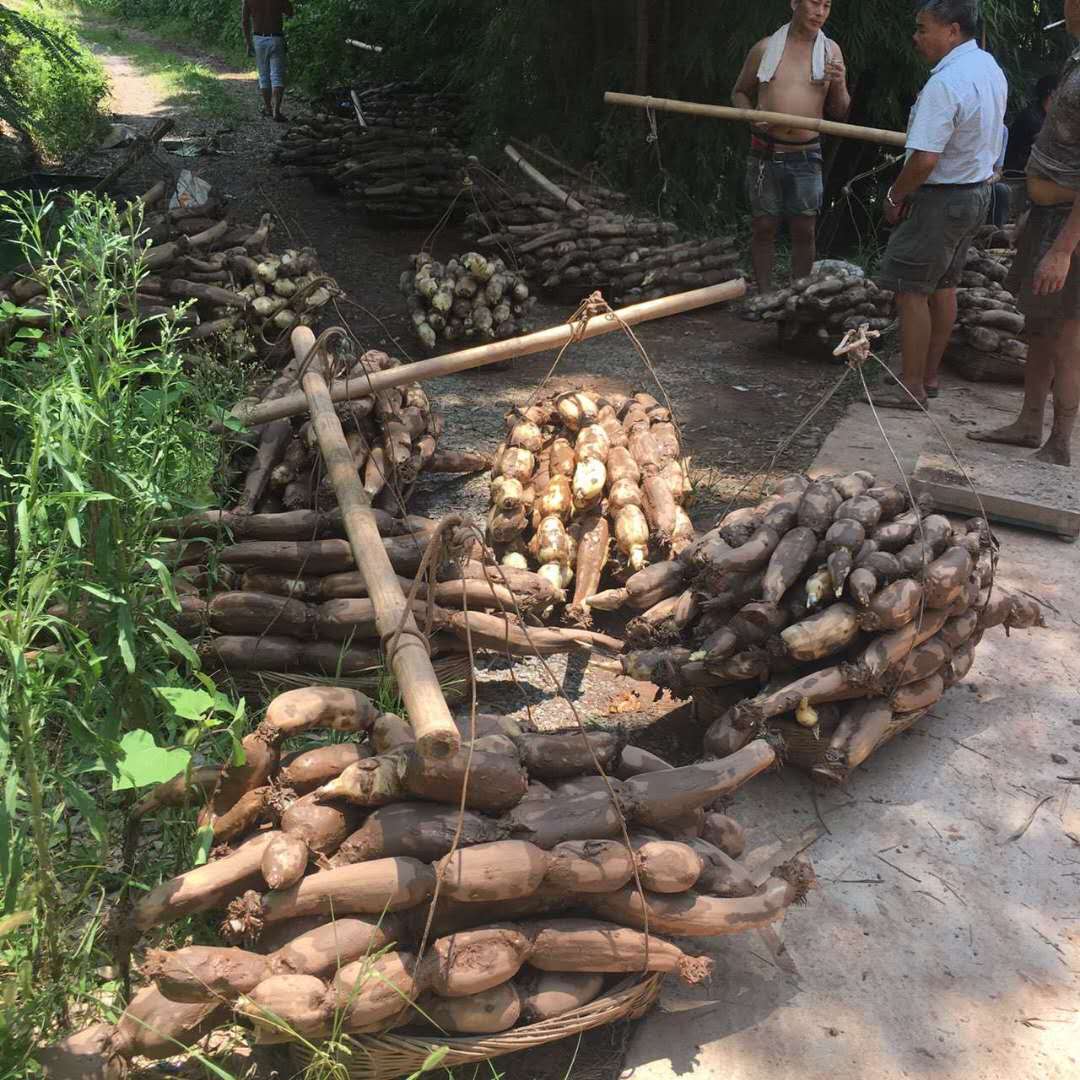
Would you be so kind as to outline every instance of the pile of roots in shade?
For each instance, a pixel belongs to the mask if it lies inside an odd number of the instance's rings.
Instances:
[[[744,304],[743,316],[752,320],[772,321],[783,324],[789,334],[812,334],[825,345],[835,344],[848,331],[865,324],[872,330],[884,330],[892,324],[893,293],[879,287],[848,264],[835,265],[818,268],[811,274],[793,281],[789,286],[753,297]]]
[[[466,158],[453,129],[423,122],[424,107],[416,96],[417,109],[398,114],[393,123],[360,123],[355,114],[350,117],[316,114],[288,127],[272,155],[286,176],[305,176],[321,187],[341,193],[348,206],[381,221],[401,223],[434,223],[442,218],[455,198],[464,191]]]
[[[213,1028],[239,1023],[252,1028],[258,1042],[314,1041],[338,1035],[395,1031],[429,1035],[493,1033],[563,1015],[597,998],[626,973],[673,972],[692,984],[707,976],[711,963],[667,939],[738,933],[776,921],[813,886],[813,873],[803,860],[779,866],[759,886],[741,862],[744,834],[733,818],[708,809],[777,760],[770,744],[757,739],[726,760],[676,768],[609,731],[528,732],[506,718],[485,716],[462,722],[462,750],[442,759],[420,757],[409,725],[351,689],[320,687],[289,691],[273,700],[257,730],[244,739],[244,763],[197,768],[151,791],[132,811],[136,820],[171,805],[201,804],[200,823],[213,831],[216,847],[210,860],[140,895],[122,921],[136,938],[200,913],[219,925],[220,942],[136,953],[144,983],[115,1025],[98,1023],[42,1053],[53,1079],[109,1074],[129,1057],[168,1058]],[[310,747],[310,731],[332,729],[342,741]],[[287,741],[307,733],[307,747],[290,753]]]
[[[510,337],[527,331],[526,316],[536,302],[522,276],[508,267],[500,257],[489,258],[472,251],[440,263],[427,252],[411,256],[411,269],[400,274],[399,287],[406,300],[415,334],[427,351],[433,350],[441,343],[463,342],[467,345]]]
[[[118,299],[123,313],[143,321],[144,333],[157,333],[155,319],[165,317],[189,330],[188,342],[208,349],[224,343],[234,357],[257,357],[269,363],[281,363],[288,351],[288,336],[294,327],[315,325],[322,309],[340,291],[333,279],[321,271],[314,248],[292,249],[274,253],[270,245],[272,226],[270,214],[264,214],[258,226],[230,222],[220,201],[212,201],[195,206],[169,208],[165,203],[167,187],[160,182],[139,199],[144,209],[141,226],[132,237],[131,262],[140,264],[144,271],[133,296]],[[22,267],[0,279],[0,298],[32,309],[12,315],[8,332],[22,325],[49,327],[52,312],[33,313],[48,290],[33,269]]]
[[[630,303],[724,282],[740,276],[735,238],[726,236],[697,239],[678,239],[675,224],[629,208],[629,197],[572,170],[567,176],[568,193],[576,203],[576,209],[548,191],[519,190],[515,181],[493,183],[489,173],[469,171],[476,189],[475,208],[465,218],[467,234],[481,250],[494,249],[529,278],[537,288],[552,290],[566,285],[587,292],[599,289],[613,303]]]
[[[1027,346],[1022,338],[1026,320],[1016,305],[1016,298],[1004,287],[1013,261],[1009,251],[994,251],[972,247],[968,252],[966,264],[957,292],[958,318],[944,356],[945,362],[960,375],[972,381],[1023,383]]]
[[[924,505],[911,505],[904,491],[863,471],[840,477],[788,477],[759,505],[733,511],[673,560],[648,567],[626,583],[626,603],[640,592],[655,602],[627,627],[631,643],[640,646],[621,658],[625,673],[696,700],[699,718],[709,722],[704,741],[706,754],[723,759],[763,732],[776,736],[785,759],[808,767],[821,778],[840,782],[882,744],[911,725],[969,672],[982,634],[992,628],[1025,629],[1044,625],[1038,603],[994,584],[996,554],[993,539],[981,518],[956,526]]]
[[[631,397],[602,396],[581,390],[551,396],[506,416],[506,440],[495,453],[487,537],[502,565],[517,572],[536,571],[568,602],[567,617],[583,626],[589,624],[591,608],[607,608],[610,599],[601,585],[616,585],[653,560],[681,550],[694,539],[694,529],[684,506],[691,494],[689,475],[669,409],[644,391]]]

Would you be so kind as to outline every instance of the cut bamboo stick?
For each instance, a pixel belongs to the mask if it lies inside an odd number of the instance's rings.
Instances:
[[[746,284],[741,278],[728,282],[636,304],[589,318],[583,325],[567,323],[532,333],[373,373],[369,377],[335,381],[329,387],[331,401],[340,402],[381,392],[396,386],[449,375],[465,370],[559,348],[575,339],[585,340],[619,330],[624,323],[629,326],[739,298],[745,294]],[[307,410],[307,399],[303,393],[292,393],[273,401],[252,405],[250,401],[236,405],[230,414],[246,426],[253,427],[281,418],[301,414]],[[224,431],[224,425],[216,425],[214,431]]]
[[[522,172],[538,186],[556,198],[563,205],[572,211],[579,212],[584,212],[585,208],[582,204],[564,191],[537,169],[523,158],[515,148],[507,144],[504,148],[504,152],[518,167]]]
[[[609,91],[604,94],[604,103],[709,117],[719,119],[772,124],[817,131],[824,134],[894,146],[905,147],[907,135],[903,132],[859,126],[818,118],[684,101],[676,99],[658,98]]]
[[[363,488],[323,376],[311,366],[301,379],[326,471],[336,494],[355,563],[363,576],[375,611],[376,628],[383,638],[403,628],[389,657],[416,739],[417,751],[424,757],[443,758],[458,752],[461,738],[447,706],[424,641],[385,550],[370,503]],[[316,342],[313,332],[305,327],[297,327],[290,336],[295,356],[307,357]]]

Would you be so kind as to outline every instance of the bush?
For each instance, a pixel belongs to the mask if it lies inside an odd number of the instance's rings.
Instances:
[[[0,61],[4,68],[3,78],[8,90],[21,107],[21,122],[41,153],[53,159],[77,151],[97,135],[102,117],[100,106],[108,91],[108,82],[103,68],[93,55],[80,44],[74,32],[60,18],[30,9],[19,22],[4,19],[0,24]],[[52,49],[19,24],[23,21],[44,31],[60,44],[63,50]]]

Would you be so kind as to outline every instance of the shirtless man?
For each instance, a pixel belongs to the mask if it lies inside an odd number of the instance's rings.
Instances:
[[[820,138],[814,130],[754,123],[747,173],[747,182],[752,215],[751,257],[758,286],[762,292],[769,291],[775,258],[775,240],[781,217],[787,221],[792,245],[792,270],[795,278],[810,274],[815,257],[816,220],[823,197]],[[825,37],[822,31],[831,9],[831,0],[791,0],[792,21],[771,37],[760,41],[749,51],[731,96],[735,107],[787,113],[794,115],[845,120],[851,107],[843,56],[839,46]]]
[[[1045,121],[1033,145],[1027,165],[1027,192],[1032,205],[1017,242],[1017,254],[1007,286],[1018,298],[1018,304],[1026,319],[1025,334],[1028,344],[1022,409],[1016,422],[1003,428],[968,434],[972,439],[1041,449],[1034,457],[1045,462],[1066,466],[1071,465],[1071,440],[1080,404],[1080,160],[1080,46],[1067,60]],[[1080,0],[1065,0],[1067,32],[1080,40]],[[1052,388],[1054,408],[1053,425],[1048,439],[1043,443],[1044,406]]]

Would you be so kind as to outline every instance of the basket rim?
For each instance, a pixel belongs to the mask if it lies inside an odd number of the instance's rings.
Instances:
[[[374,1070],[356,1075],[388,1077],[398,1075],[418,1066],[436,1049],[445,1046],[450,1050],[440,1067],[481,1061],[506,1054],[525,1050],[574,1035],[643,1012],[657,1000],[666,972],[639,972],[621,980],[605,994],[578,1008],[552,1018],[486,1037],[445,1037],[397,1035],[392,1033],[343,1036],[359,1068],[374,1066]],[[315,1056],[314,1051],[304,1044],[294,1043],[290,1048],[298,1064],[307,1066]],[[396,1059],[401,1072],[385,1072],[378,1069],[379,1059]]]

